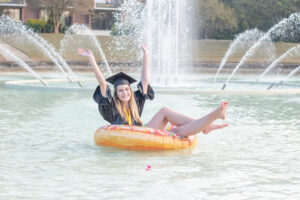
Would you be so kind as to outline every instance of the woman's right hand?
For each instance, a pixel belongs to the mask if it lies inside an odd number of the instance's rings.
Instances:
[[[106,91],[107,85],[104,77],[98,66],[93,54],[89,49],[78,48],[77,51],[78,54],[89,58],[89,63],[90,61],[93,70],[95,74],[97,80],[100,86],[101,90],[101,92],[102,96],[106,97]]]
[[[89,58],[93,58],[93,53],[88,49],[86,49],[78,48],[77,52],[78,54]]]

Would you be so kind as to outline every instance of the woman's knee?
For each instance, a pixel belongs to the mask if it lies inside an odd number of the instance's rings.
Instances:
[[[165,113],[164,114],[168,112],[169,110],[170,112],[170,109],[166,107],[162,107],[164,108],[161,108],[159,112],[161,113]]]

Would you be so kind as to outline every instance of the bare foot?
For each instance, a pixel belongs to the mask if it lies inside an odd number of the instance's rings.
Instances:
[[[224,128],[228,126],[227,122],[226,124],[211,124],[206,127],[202,132],[204,133],[202,134],[207,134],[212,131],[215,130]]]
[[[226,110],[228,106],[228,102],[226,101],[222,101],[220,107],[219,106],[220,111],[220,115],[219,118],[223,120],[225,120],[226,116]]]

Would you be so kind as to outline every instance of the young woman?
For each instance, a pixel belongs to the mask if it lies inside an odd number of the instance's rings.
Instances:
[[[142,45],[143,55],[144,53],[141,77],[141,81],[138,85],[138,91],[133,92],[130,86],[131,83],[136,82],[134,79],[122,72],[110,77],[105,80],[95,60],[93,53],[87,49],[78,49],[78,54],[88,57],[91,64],[99,85],[96,89],[93,96],[94,100],[98,103],[98,108],[100,113],[104,119],[112,124],[122,124],[142,126],[143,124],[141,116],[146,98],[147,99],[153,100],[154,96],[154,92],[149,83],[148,50],[145,45]],[[227,102],[221,102],[221,104],[218,108],[202,118],[194,119],[173,111],[167,108],[163,108],[157,113],[154,116],[146,126],[147,127],[157,129],[164,130],[168,122],[176,126],[169,131],[185,137],[196,134],[202,131],[205,135],[211,131],[229,126],[226,124],[217,125],[212,123],[219,118],[223,120],[226,118],[226,111],[228,104]],[[110,88],[107,84],[108,81],[114,85],[114,93],[112,97]]]

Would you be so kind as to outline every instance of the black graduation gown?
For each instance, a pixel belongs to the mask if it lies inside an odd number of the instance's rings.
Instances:
[[[110,88],[111,87],[107,86],[106,95],[108,97],[103,97],[100,90],[100,86],[98,86],[95,91],[93,97],[93,98],[98,105],[98,109],[100,113],[105,120],[109,122],[113,125],[119,125],[123,124],[128,125],[128,122],[124,121],[116,108],[115,104],[112,97]],[[144,109],[145,100],[148,99],[153,100],[154,98],[154,92],[151,86],[149,85],[148,84],[147,94],[144,94],[142,85],[141,81],[137,86],[138,90],[134,92],[134,94],[138,109],[140,116],[142,115],[143,107]],[[142,124],[133,120],[131,125],[141,126]]]

